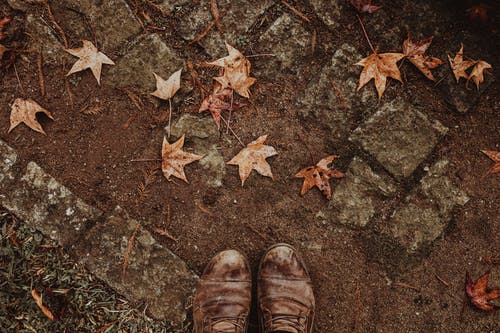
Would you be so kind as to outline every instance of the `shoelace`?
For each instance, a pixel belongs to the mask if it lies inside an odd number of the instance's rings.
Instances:
[[[270,328],[275,327],[278,325],[282,327],[291,327],[295,329],[299,333],[305,333],[306,329],[305,324],[307,320],[306,316],[301,315],[279,314],[270,314],[269,320],[268,318],[265,326]]]
[[[209,324],[212,330],[211,332],[216,333],[240,333],[244,331],[245,325],[245,320],[246,316],[241,316],[239,317],[212,317],[210,320],[210,324]],[[217,324],[221,324],[219,323],[228,323],[234,326],[230,327],[218,329],[214,328]]]

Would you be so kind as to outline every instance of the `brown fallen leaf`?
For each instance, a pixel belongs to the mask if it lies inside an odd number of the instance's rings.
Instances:
[[[307,192],[313,187],[316,186],[327,198],[329,201],[331,198],[331,188],[329,182],[329,178],[343,178],[345,174],[336,169],[330,169],[329,165],[339,156],[336,155],[331,155],[321,160],[314,166],[310,166],[303,169],[298,172],[295,176],[297,178],[304,178],[304,182],[300,194],[303,195]]]
[[[492,68],[491,64],[481,60],[477,61],[476,61],[467,81],[467,85],[471,78],[476,85],[478,91],[479,90],[479,86],[484,80],[484,73],[489,73],[485,70]]]
[[[481,150],[484,154],[488,156],[494,163],[494,164],[487,172],[485,176],[487,176],[494,173],[500,172],[500,152],[496,151],[485,150]]]
[[[372,13],[380,9],[383,6],[379,6],[371,5],[372,1],[373,0],[350,0],[350,2],[359,12],[364,13],[366,12],[371,14]]]
[[[256,170],[260,174],[264,176],[273,178],[271,168],[266,159],[267,158],[278,154],[274,147],[263,144],[267,138],[267,135],[263,135],[254,141],[250,143],[228,162],[229,165],[239,165],[239,175],[243,186],[245,181],[249,176],[252,170]]]
[[[475,64],[475,62],[470,60],[463,60],[463,45],[461,45],[461,49],[459,51],[455,56],[453,59],[448,55],[449,62],[457,82],[458,83],[460,78],[463,77],[466,79],[469,79],[469,75],[466,72],[467,68],[468,69]]]
[[[14,102],[11,109],[10,122],[10,127],[8,131],[10,133],[15,127],[21,123],[25,123],[30,128],[45,135],[46,134],[42,127],[36,118],[36,114],[40,112],[43,113],[53,120],[54,119],[49,111],[41,107],[38,103],[31,99],[25,100],[18,97]]]
[[[378,93],[379,101],[385,90],[387,77],[391,77],[401,82],[402,82],[401,76],[397,64],[398,61],[402,59],[405,55],[401,53],[388,53],[380,54],[374,53],[355,64],[364,67],[361,73],[359,83],[357,90],[358,91],[373,78],[375,81],[375,85]]]
[[[410,34],[408,34],[408,38],[404,41],[403,46],[403,52],[410,62],[414,65],[429,79],[434,81],[435,79],[431,71],[431,69],[435,68],[443,63],[440,59],[426,55],[424,54],[429,47],[432,42],[433,37],[423,40],[416,42],[412,41]]]
[[[162,79],[160,76],[155,73],[153,73],[156,79],[156,91],[150,94],[164,100],[170,100],[180,88],[180,82],[182,69],[180,69],[174,73],[166,80]]]
[[[35,289],[34,288],[31,292],[31,294],[36,304],[41,310],[49,319],[53,321],[56,320],[56,316],[53,314],[51,310],[46,307],[43,303],[43,299],[41,294]]]
[[[201,159],[203,156],[183,151],[182,148],[184,144],[185,135],[183,134],[179,140],[172,144],[169,143],[165,137],[164,139],[162,149],[162,171],[167,180],[171,181],[169,177],[174,176],[183,180],[188,183],[187,179],[184,172],[184,166],[193,162]]]
[[[229,88],[222,89],[221,83],[215,82],[212,93],[204,99],[198,111],[201,112],[209,110],[218,128],[220,128],[221,114],[223,110],[232,111],[237,110],[243,106],[242,104],[234,100],[232,102],[233,96],[233,90]]]
[[[223,89],[230,88],[237,92],[240,95],[249,99],[249,87],[255,83],[256,79],[251,77],[250,76],[250,71],[251,65],[249,60],[239,51],[227,43],[226,45],[229,55],[209,63],[211,65],[222,67],[224,68],[224,72],[222,76],[213,78],[221,84]]]
[[[70,49],[66,49],[66,51],[74,56],[80,58],[73,66],[66,76],[68,76],[74,73],[87,69],[91,69],[91,70],[99,85],[100,85],[100,79],[102,67],[103,64],[115,65],[116,64],[103,53],[98,51],[98,50],[93,43],[87,40],[83,40],[83,46],[80,48]]]
[[[468,272],[466,272],[465,287],[466,293],[470,300],[473,305],[477,308],[488,312],[492,311],[496,308],[500,308],[499,306],[492,305],[489,301],[493,299],[500,298],[500,289],[494,289],[489,291],[487,287],[490,273],[488,272],[479,278],[477,281],[473,282]]]

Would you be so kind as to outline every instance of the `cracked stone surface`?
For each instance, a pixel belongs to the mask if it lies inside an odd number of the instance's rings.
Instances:
[[[305,90],[297,100],[299,115],[304,118],[312,117],[331,130],[331,135],[335,138],[340,139],[346,137],[351,130],[356,124],[356,118],[359,117],[359,110],[364,110],[362,116],[363,118],[372,114],[377,106],[377,98],[375,89],[370,89],[364,88],[357,93],[358,80],[361,69],[357,66],[353,66],[353,59],[362,59],[361,55],[354,47],[349,44],[342,44],[336,51],[333,56],[329,65],[321,71],[317,77],[313,77],[308,84]],[[341,92],[345,103],[345,110],[343,106],[338,93],[332,88],[332,81]]]
[[[15,177],[18,172],[15,169],[15,165],[17,164],[18,158],[17,154],[14,149],[7,145],[4,141],[0,140],[0,191],[3,191],[8,189]],[[0,199],[1,201],[2,195],[0,192]]]
[[[424,246],[429,245],[441,236],[451,220],[452,209],[458,205],[463,206],[468,202],[469,198],[466,193],[459,189],[445,174],[449,164],[448,160],[440,160],[433,165],[425,176],[421,180],[419,184],[405,200],[403,204],[396,210],[390,220],[390,225],[393,236],[402,245],[406,248],[407,252],[412,253],[417,251]]]
[[[117,87],[136,86],[152,92],[155,88],[155,80],[153,72],[155,72],[166,80],[171,74],[183,67],[183,60],[177,55],[175,51],[166,45],[157,34],[151,34],[138,40],[137,44],[127,51],[125,55],[116,62],[116,65],[111,67],[106,78],[108,82]]]
[[[419,165],[425,160],[448,129],[437,121],[433,121],[419,111],[417,106],[408,101],[397,99],[391,102],[384,103],[377,112],[353,132],[349,139],[354,142],[361,145],[363,149],[375,157],[382,166],[397,178],[405,178],[411,175]]]
[[[340,1],[322,0],[310,0],[310,4],[312,5],[315,10],[317,14],[329,28],[334,29],[338,27],[339,23],[339,19],[341,15],[341,10],[343,6],[342,6]]]
[[[102,212],[94,207],[90,206],[74,195],[66,188],[45,172],[35,162],[29,162],[24,174],[5,196],[1,200],[1,204],[12,213],[16,215],[31,226],[39,230],[47,236],[56,241],[62,246],[71,250],[81,237],[91,225],[101,218]]]
[[[124,276],[122,273],[122,264],[128,241],[138,224],[136,220],[130,219],[127,213],[118,206],[105,222],[94,227],[88,234],[79,251],[79,256],[88,269],[120,293],[137,302],[146,302],[149,313],[155,318],[170,321],[173,326],[180,326],[185,321],[198,276],[188,268],[185,262],[155,240],[147,230],[141,228],[136,236],[134,246],[129,258],[129,264]]]
[[[107,52],[117,49],[123,45],[127,39],[141,32],[141,27],[135,18],[130,8],[125,0],[108,0],[104,1],[86,0],[75,1],[73,0],[62,0],[61,4],[85,15],[89,18],[91,24],[95,32],[99,50]]]
[[[207,185],[213,187],[218,187],[222,186],[222,182],[226,172],[226,166],[223,156],[217,148],[219,140],[219,132],[212,118],[207,116],[203,118],[188,114],[183,114],[172,126],[172,139],[178,139],[185,133],[186,137],[186,141],[192,144],[195,153],[204,156],[198,163],[209,172],[204,175]],[[168,133],[168,125],[165,129],[166,136]]]
[[[358,157],[355,157],[347,169],[346,175],[334,189],[332,199],[326,212],[330,219],[339,221],[340,223],[356,227],[365,227],[370,221],[375,214],[379,206],[385,199],[393,197],[397,190],[396,185],[390,176],[383,174],[374,172],[367,163]]]
[[[256,53],[271,53],[275,55],[263,66],[254,68],[258,76],[264,76],[268,78],[272,78],[284,72],[286,73],[300,75],[301,70],[305,59],[310,56],[310,52],[311,34],[303,26],[302,22],[295,16],[285,13],[277,19],[259,39]]]
[[[233,46],[240,49],[245,47],[250,42],[246,35],[259,16],[263,14],[273,4],[273,0],[245,1],[218,0],[217,4],[219,11],[224,14],[221,20],[223,27],[223,34],[217,31],[215,26],[199,43],[207,52],[211,57],[220,57],[226,55],[226,49],[224,43],[226,41]],[[177,30],[184,39],[191,41],[207,27],[213,19],[210,9],[210,0],[202,0],[193,6],[185,6],[179,15]]]

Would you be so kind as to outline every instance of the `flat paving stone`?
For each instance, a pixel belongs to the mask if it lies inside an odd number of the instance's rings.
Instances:
[[[276,20],[259,39],[255,53],[270,53],[275,55],[259,67],[255,67],[255,72],[258,77],[265,77],[271,79],[283,73],[300,75],[307,58],[311,56],[310,52],[311,34],[304,28],[300,19],[287,13],[285,13]]]
[[[432,151],[443,135],[447,133],[447,128],[437,121],[432,121],[410,102],[399,99],[384,103],[377,112],[353,132],[349,139],[354,142],[361,145],[363,149],[375,157],[382,166],[397,178],[402,179],[410,176]]]
[[[361,69],[353,65],[357,59],[362,59],[361,55],[352,45],[345,43],[340,46],[333,55],[329,65],[324,68],[316,77],[312,77],[304,92],[300,94],[297,100],[297,109],[300,116],[306,119],[312,117],[318,120],[318,122],[330,129],[333,137],[340,140],[346,137],[357,124],[359,117],[365,118],[371,115],[375,110],[378,101],[375,90],[365,88],[356,93],[356,89],[358,85],[358,80]],[[335,91],[333,84],[340,92]]]
[[[91,226],[101,218],[102,212],[94,207],[90,206],[74,195],[65,187],[44,171],[35,162],[29,162],[23,175],[1,199],[1,205],[27,223],[69,250],[72,250],[74,246]]]
[[[142,31],[141,26],[135,18],[130,8],[125,0],[108,0],[104,1],[86,0],[61,0],[61,5],[68,7],[81,13],[87,16],[95,32],[99,50],[105,52],[113,51],[124,45],[126,40]]]
[[[215,26],[199,43],[211,57],[220,57],[227,54],[224,41],[239,49],[246,47],[250,41],[247,35],[249,30],[260,16],[275,2],[271,0],[247,1],[218,0],[217,5],[219,10],[223,15],[221,21],[223,28],[223,33],[218,32]],[[210,11],[210,0],[202,0],[193,5],[184,7],[179,13],[176,29],[183,38],[189,41],[193,40],[200,33],[213,21],[213,17]]]
[[[365,227],[370,221],[383,201],[394,196],[397,190],[396,184],[392,178],[385,174],[374,172],[367,163],[358,157],[355,157],[348,168],[345,176],[334,189],[332,199],[325,213],[331,220],[338,221],[343,224],[355,227]]]
[[[88,269],[99,278],[103,280],[118,292],[135,302],[145,302],[151,316],[157,319],[170,321],[173,326],[181,326],[186,319],[198,276],[187,267],[186,263],[169,250],[157,242],[147,230],[140,228],[135,239],[134,246],[129,256],[129,264],[124,275],[122,273],[122,265],[128,242],[138,224],[136,220],[131,219],[123,209],[117,207],[112,214],[104,223],[96,225],[87,235],[79,252],[79,256]]]
[[[152,34],[140,38],[135,45],[130,48],[123,57],[118,60],[115,66],[110,67],[106,80],[116,87],[137,86],[147,91],[153,91],[156,85],[156,81],[153,72],[156,73],[166,80],[176,71],[183,67],[183,62],[176,52],[165,44],[157,34]]]
[[[9,190],[12,183],[15,179],[17,174],[19,173],[15,165],[18,163],[18,158],[17,154],[14,149],[9,146],[4,141],[0,140],[0,201],[4,191]]]

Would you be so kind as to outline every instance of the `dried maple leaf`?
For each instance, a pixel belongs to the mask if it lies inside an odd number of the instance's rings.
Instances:
[[[222,76],[213,78],[221,84],[223,89],[230,88],[237,92],[240,95],[249,99],[249,88],[257,79],[250,77],[250,71],[251,65],[249,60],[239,51],[227,43],[225,44],[228,51],[229,55],[209,63],[211,65],[219,66],[224,68],[224,72]]]
[[[49,118],[53,120],[53,118],[50,112],[40,106],[38,103],[31,99],[26,100],[19,98],[14,101],[11,109],[10,122],[10,127],[8,132],[11,132],[15,127],[21,123],[25,123],[27,126],[36,131],[46,135],[46,134],[42,127],[36,118],[36,114],[40,112],[46,114]]]
[[[372,5],[371,6],[372,0],[350,0],[350,2],[358,11],[362,13],[366,12],[368,13],[372,13],[382,8],[382,6],[378,6]]]
[[[67,75],[68,76],[72,74],[89,68],[92,72],[98,83],[100,86],[100,79],[102,67],[103,63],[104,64],[114,65],[114,62],[96,48],[93,43],[87,40],[83,40],[83,46],[80,48],[70,49],[66,49],[66,51],[76,57],[80,58],[73,66]]]
[[[467,81],[467,84],[471,78],[476,85],[478,91],[479,90],[479,86],[484,80],[484,73],[489,73],[485,70],[493,67],[488,63],[484,61],[480,60],[476,61]]]
[[[329,201],[331,198],[331,188],[329,182],[329,178],[341,178],[345,176],[343,173],[336,169],[330,169],[329,165],[339,156],[336,155],[331,155],[321,160],[314,166],[310,166],[303,169],[298,172],[295,176],[297,178],[304,178],[304,182],[300,194],[303,195],[307,192],[313,187],[316,186],[327,198]]]
[[[234,111],[238,109],[244,105],[236,101],[232,101],[233,97],[233,90],[229,88],[223,89],[220,83],[216,82],[214,85],[212,93],[204,99],[198,111],[201,112],[209,110],[218,128],[220,128],[221,114],[222,110]]]
[[[487,171],[486,176],[494,173],[500,172],[500,152],[496,151],[484,150],[481,151],[490,158],[494,163],[494,165]]]
[[[150,94],[161,99],[167,100],[171,99],[180,88],[180,83],[182,68],[174,73],[166,80],[162,79],[160,76],[155,73],[153,73],[156,79],[156,84],[157,90]]]
[[[267,158],[278,154],[274,147],[263,144],[267,138],[267,135],[263,135],[254,141],[250,143],[228,162],[229,165],[239,165],[239,175],[243,186],[245,181],[249,176],[252,170],[256,170],[260,174],[264,176],[273,178],[271,168],[266,159]]]
[[[405,55],[401,53],[390,53],[378,54],[374,53],[355,64],[364,67],[361,73],[359,84],[357,91],[358,91],[373,78],[375,80],[375,84],[378,94],[380,100],[385,90],[387,77],[391,77],[401,82],[402,82],[401,76],[397,64],[398,61],[402,59]]]
[[[477,281],[473,282],[467,271],[466,274],[465,289],[469,299],[475,307],[484,311],[493,311],[494,309],[499,307],[489,303],[490,300],[500,297],[500,289],[488,290],[487,286],[489,278],[489,272],[480,277]]]
[[[184,152],[182,148],[184,144],[185,135],[183,135],[179,140],[172,144],[169,143],[165,137],[164,139],[162,149],[162,171],[164,176],[170,181],[170,177],[174,176],[187,182],[188,182],[184,172],[184,166],[200,159],[204,157],[193,153]]]
[[[468,80],[469,76],[466,72],[466,70],[475,64],[475,62],[470,60],[463,60],[463,45],[461,45],[461,49],[459,51],[455,56],[453,59],[448,55],[449,62],[457,82],[458,83],[460,78],[463,77]]]
[[[414,65],[429,79],[434,81],[435,79],[431,71],[431,69],[435,68],[443,63],[440,59],[426,55],[424,54],[429,47],[434,37],[419,41],[415,43],[408,34],[408,38],[404,42],[403,45],[403,52],[410,62]]]

